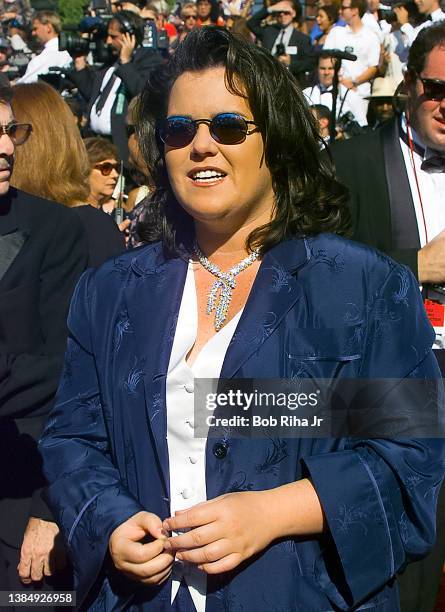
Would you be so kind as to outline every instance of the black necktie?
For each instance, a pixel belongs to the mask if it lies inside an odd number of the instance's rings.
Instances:
[[[101,92],[97,100],[96,105],[96,113],[99,117],[113,86],[117,77],[114,71],[111,77],[104,88]]]

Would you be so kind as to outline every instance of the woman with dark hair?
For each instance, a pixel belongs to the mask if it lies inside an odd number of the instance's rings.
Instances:
[[[338,19],[338,9],[333,5],[325,5],[317,9],[316,22],[319,27],[321,31],[321,34],[317,36],[313,42],[315,49],[322,49],[324,45],[327,36],[330,31],[334,26]]]
[[[278,430],[270,420],[251,431],[244,401],[237,406],[248,422],[246,430],[235,428],[223,408],[226,383],[236,386],[236,379],[252,379],[246,389],[256,389],[257,383],[276,391],[273,379],[287,379],[293,391],[319,379],[382,378],[437,378],[438,370],[430,349],[434,335],[424,314],[416,282],[409,272],[384,256],[336,235],[349,226],[344,190],[321,159],[317,128],[295,79],[272,55],[220,29],[206,28],[189,33],[166,69],[143,93],[139,107],[139,139],[149,167],[155,166],[157,223],[146,234],[156,242],[84,276],[77,289],[69,317],[70,341],[57,402],[41,442],[50,504],[67,539],[77,581],[78,604],[91,609],[172,610],[176,612],[238,610],[370,610],[389,612],[399,609],[393,575],[411,559],[425,554],[434,539],[434,510],[437,490],[443,475],[443,441],[367,438],[364,429],[333,438],[330,427],[324,434],[296,426]],[[397,406],[390,386],[371,403],[373,386],[359,404],[373,417],[384,405],[394,418]],[[202,378],[220,380],[217,394],[198,395]],[[407,393],[403,410],[416,414],[415,398]],[[148,140],[156,124],[157,152]],[[208,410],[219,400],[219,407],[208,421]],[[222,427],[207,431],[218,415]]]
[[[196,4],[197,12],[198,17],[196,26],[200,27],[204,26],[213,25],[224,26],[225,24],[224,19],[220,16],[219,12],[219,8],[218,4],[216,0],[197,0]]]

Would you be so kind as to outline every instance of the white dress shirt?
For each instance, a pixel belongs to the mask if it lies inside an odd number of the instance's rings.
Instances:
[[[97,113],[97,106],[101,93],[105,88],[108,82],[112,77],[115,70],[115,66],[113,66],[108,69],[103,78],[99,94],[90,112],[90,126],[92,130],[98,134],[107,135],[111,135],[111,113],[116,97],[116,95],[122,81],[117,76],[99,116]]]
[[[334,26],[329,33],[324,44],[324,49],[339,49],[343,51],[347,51],[357,56],[357,61],[342,60],[341,72],[343,76],[353,80],[360,76],[364,71],[371,67],[378,66],[380,55],[380,42],[378,36],[368,27],[364,26],[355,32],[348,26],[342,27]],[[369,82],[361,84],[357,87],[357,91],[361,97],[368,96],[371,90]]]
[[[407,23],[401,26],[401,31],[405,34],[407,38],[407,42],[408,46],[411,46],[420,31],[436,22],[441,21],[445,19],[445,12],[438,8],[430,14],[429,19],[428,19],[417,27],[413,27],[411,24]]]
[[[428,173],[420,167],[426,156],[418,154],[414,149],[411,153],[410,147],[400,138],[400,142],[414,205],[421,247],[438,235],[445,227],[445,208],[444,204],[445,186],[445,172]],[[445,329],[435,327],[436,340],[432,348],[445,348]],[[411,139],[423,149],[426,149],[417,133],[410,127]],[[428,297],[445,303],[444,296],[428,289]],[[402,130],[407,133],[406,117],[402,117]]]
[[[51,67],[57,67],[62,68],[70,66],[72,59],[67,51],[59,51],[59,39],[56,37],[45,43],[43,51],[29,61],[25,74],[17,80],[17,83],[35,83],[38,79],[39,75],[48,73]]]
[[[445,190],[445,173],[428,173],[421,168],[424,157],[415,151],[411,154],[410,147],[400,138],[400,143],[414,203],[421,246],[423,247],[427,241],[430,241],[445,228],[445,208],[444,204]],[[425,149],[425,146],[416,132],[411,127],[411,136],[413,141]],[[402,118],[402,128],[405,134],[407,130],[405,117]],[[425,225],[423,221],[422,206],[425,219]],[[416,175],[419,188],[417,188]]]
[[[374,15],[370,12],[366,12],[363,16],[361,20],[362,20],[363,25],[373,30],[378,37],[381,44],[383,44],[385,40],[385,36],[391,32],[391,25],[385,20],[380,20],[376,19]]]
[[[205,461],[206,438],[194,438],[194,378],[219,378],[226,351],[241,316],[242,310],[237,313],[230,321],[205,344],[191,365],[187,364],[186,357],[196,341],[198,322],[197,302],[193,268],[193,264],[189,263],[168,370],[166,382],[167,430],[170,482],[170,510],[172,517],[176,511],[190,507],[206,500]],[[207,576],[194,565],[184,562],[175,561],[173,569],[171,602],[174,601],[182,579],[186,581],[197,612],[205,612]]]
[[[337,100],[337,111],[336,109],[337,118],[350,111],[360,126],[367,126],[366,113],[363,106],[361,97],[355,91],[347,89],[339,83],[339,94]],[[332,110],[332,86],[328,88],[322,88],[319,84],[312,87],[304,88],[303,93],[307,99],[310,105],[321,104]]]

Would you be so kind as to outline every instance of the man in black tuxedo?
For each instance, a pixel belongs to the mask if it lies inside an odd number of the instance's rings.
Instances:
[[[75,282],[86,267],[87,245],[80,221],[71,210],[9,187],[14,157],[14,146],[25,142],[27,129],[15,124],[10,104],[12,89],[0,76],[0,251],[0,552],[0,590],[31,588],[63,563],[63,558],[54,554],[59,531],[41,497],[41,489],[45,485],[37,443],[56,391],[61,370],[66,340],[65,318]],[[45,582],[44,589],[51,588]]]
[[[354,229],[353,238],[379,249],[410,268],[418,278],[426,297],[445,305],[445,216],[444,205],[445,183],[445,20],[421,31],[410,49],[405,82],[407,97],[406,111],[397,118],[375,131],[335,145],[332,150],[338,176],[349,187]],[[402,612],[433,612],[445,556],[445,488],[442,487],[438,505],[437,542],[433,552],[423,561],[411,564],[400,579]],[[445,373],[445,331],[443,325],[436,328],[436,354],[443,373]]]
[[[301,13],[301,8],[299,4],[290,0],[281,0],[281,1],[257,12],[247,21],[247,25],[254,34],[263,47],[270,51],[280,61],[287,66],[296,77],[303,83],[305,72],[311,72],[315,67],[315,59],[313,55],[309,37],[297,30],[294,25]],[[261,23],[269,16],[275,17],[276,23],[264,26]]]
[[[107,41],[115,60],[112,64],[98,71],[93,71],[87,64],[85,56],[77,57],[74,62],[75,68],[69,76],[87,102],[87,113],[90,130],[101,136],[110,136],[118,149],[120,157],[125,163],[129,156],[125,121],[129,101],[141,92],[152,70],[162,63],[162,58],[155,49],[142,47],[144,27],[144,21],[135,13],[128,11],[122,11],[115,14],[109,23]]]

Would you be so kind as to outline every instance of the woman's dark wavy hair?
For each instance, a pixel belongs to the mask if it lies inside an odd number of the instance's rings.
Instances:
[[[156,135],[156,147],[153,141],[153,125],[166,118],[169,92],[177,78],[183,73],[224,66],[227,90],[247,99],[254,118],[258,125],[264,141],[264,159],[271,174],[275,199],[274,217],[271,222],[254,230],[248,237],[247,244],[248,249],[259,248],[261,255],[277,244],[296,235],[309,235],[324,232],[346,234],[349,229],[350,216],[346,203],[347,190],[335,178],[331,164],[320,150],[320,138],[316,124],[298,84],[286,68],[266,51],[220,28],[206,27],[191,32],[180,45],[167,67],[153,74],[140,98],[137,110],[137,132],[142,153],[149,167],[153,169],[156,188],[151,209],[151,215],[142,231],[142,239],[147,242],[162,239],[166,257],[176,256],[185,250],[190,253],[194,238],[193,221],[176,200],[171,188],[165,164],[163,144]]]

